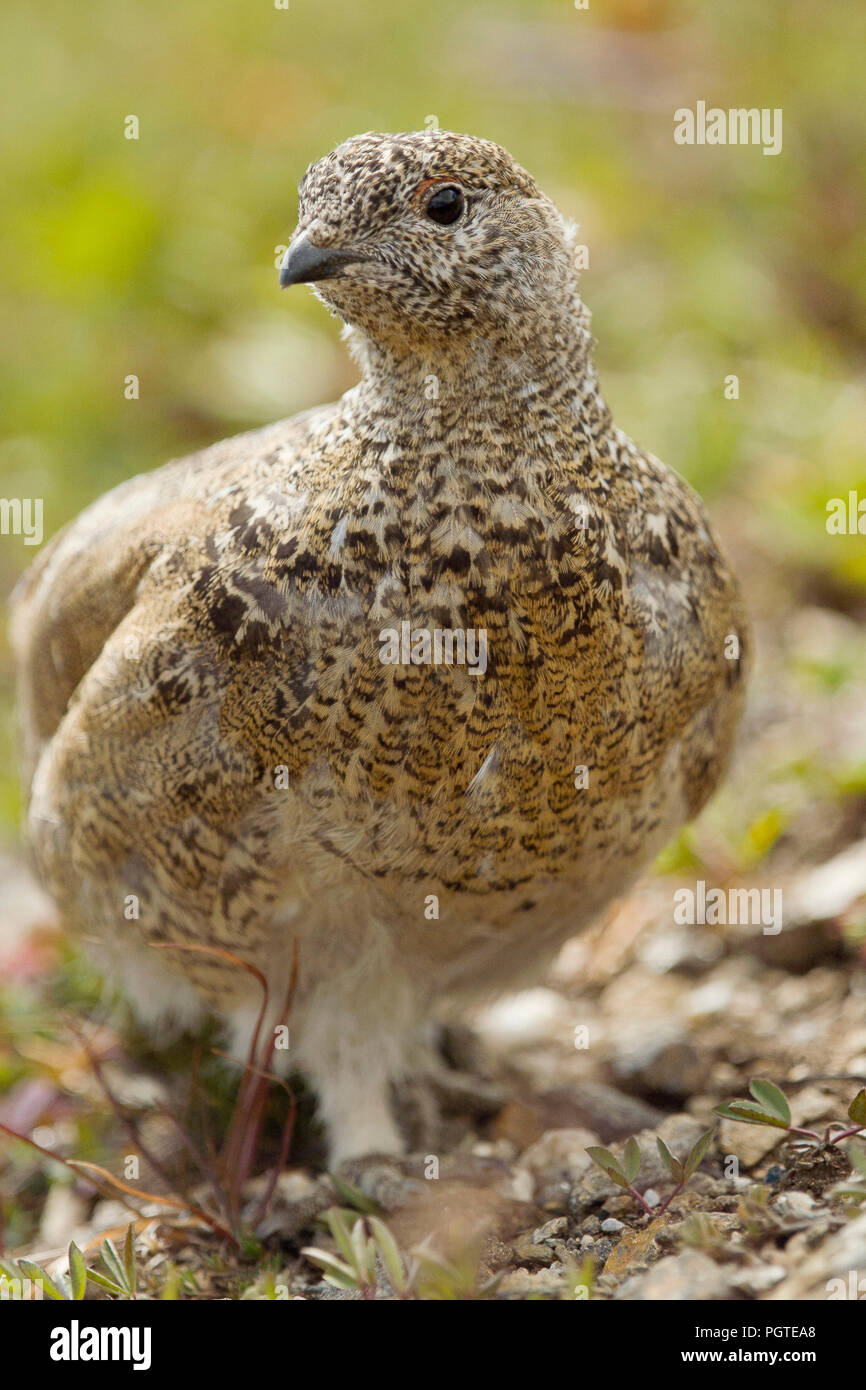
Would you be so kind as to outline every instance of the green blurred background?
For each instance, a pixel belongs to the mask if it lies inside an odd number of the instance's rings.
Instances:
[[[123,478],[225,435],[331,398],[355,380],[332,321],[306,290],[279,294],[274,257],[295,223],[297,183],[307,163],[358,130],[421,128],[427,120],[490,137],[509,148],[580,228],[591,257],[581,285],[593,314],[602,384],[619,424],[701,489],[734,552],[762,551],[787,592],[861,620],[866,592],[866,537],[828,537],[824,525],[826,500],[856,487],[865,498],[866,350],[866,112],[862,92],[864,10],[860,0],[704,0],[595,0],[582,12],[570,0],[292,1],[286,11],[267,0],[88,0],[84,6],[4,0],[2,31],[3,216],[0,231],[0,494],[44,498],[46,538],[92,498]],[[754,147],[681,147],[673,142],[673,111],[702,99],[717,105],[783,108],[784,152],[773,159]],[[19,812],[8,648],[0,648],[0,837],[12,838]],[[35,552],[15,536],[0,538],[0,584],[5,594]],[[140,400],[124,399],[124,377],[140,377]],[[740,399],[725,400],[724,377],[739,375]],[[124,139],[126,116],[138,116],[140,139]],[[836,647],[823,680],[838,679]]]

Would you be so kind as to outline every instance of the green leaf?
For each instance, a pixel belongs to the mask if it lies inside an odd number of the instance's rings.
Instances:
[[[675,1161],[668,1147],[661,1137],[657,1137],[656,1141],[659,1154],[665,1167],[670,1174],[673,1174],[673,1166]]]
[[[625,1145],[623,1157],[623,1170],[630,1185],[633,1183],[638,1175],[641,1165],[641,1153],[635,1137],[630,1137]]]
[[[126,1234],[124,1245],[124,1266],[127,1279],[127,1285],[131,1298],[135,1297],[137,1285],[137,1276],[135,1252],[135,1235],[133,1223],[129,1223]]]
[[[326,1220],[332,1235],[341,1253],[350,1266],[354,1265],[355,1255],[347,1222],[343,1213],[337,1208],[330,1208],[326,1213]]]
[[[73,1301],[83,1301],[85,1295],[87,1280],[87,1272],[83,1255],[76,1243],[71,1242],[68,1251],[71,1297]]]
[[[847,1187],[842,1184],[831,1189],[833,1195],[852,1199],[856,1202],[861,1203],[866,1201],[866,1187]]]
[[[54,1301],[67,1301],[67,1296],[62,1286],[54,1282],[46,1272],[33,1262],[21,1258],[18,1262],[20,1270],[33,1282],[39,1281],[42,1285],[44,1294]]]
[[[750,1082],[749,1089],[752,1096],[767,1112],[783,1121],[786,1127],[790,1125],[791,1119],[791,1112],[787,1099],[783,1093],[775,1084],[768,1080],[757,1078],[753,1078]]]
[[[682,1163],[671,1152],[663,1140],[657,1136],[657,1145],[660,1156],[668,1171],[677,1183],[681,1183],[684,1179],[684,1173]]]
[[[695,1172],[706,1155],[714,1135],[714,1130],[710,1129],[700,1136],[692,1148],[684,1164],[684,1177],[686,1181]]]
[[[352,1274],[347,1275],[335,1270],[329,1271],[323,1268],[323,1277],[326,1283],[338,1288],[348,1290],[359,1290],[359,1285],[356,1277]]]
[[[629,1187],[629,1181],[620,1167],[618,1161],[610,1151],[601,1147],[594,1146],[585,1148],[592,1160],[613,1181],[620,1187]]]
[[[370,1225],[379,1248],[391,1285],[395,1292],[405,1292],[408,1286],[408,1282],[402,1258],[395,1240],[387,1226],[378,1217],[369,1217]]]
[[[849,1144],[847,1152],[853,1168],[862,1175],[866,1176],[866,1148],[860,1143],[855,1141]]]
[[[116,1295],[122,1296],[125,1292],[115,1281],[93,1269],[87,1269],[87,1276],[88,1280],[109,1291]]]
[[[847,1111],[848,1116],[854,1125],[866,1125],[866,1088],[861,1088],[850,1104]]]
[[[340,1288],[354,1290],[359,1288],[359,1281],[354,1271],[343,1261],[327,1252],[311,1247],[303,1248],[301,1253],[311,1262],[319,1266],[323,1271],[326,1281]]]
[[[359,1188],[330,1172],[329,1176],[338,1194],[348,1206],[357,1212],[369,1215],[383,1215],[383,1210],[379,1204],[367,1195]]]
[[[116,1248],[109,1237],[103,1243],[100,1254],[103,1263],[109,1274],[124,1290],[128,1293],[126,1274],[123,1265]]]
[[[375,1281],[375,1248],[372,1239],[368,1236],[364,1218],[360,1217],[356,1222],[351,1233],[351,1241],[355,1258],[355,1264],[365,1283]]]
[[[783,1121],[755,1104],[746,1100],[739,1100],[714,1107],[714,1113],[723,1118],[729,1118],[740,1122],[787,1129],[788,1125]]]

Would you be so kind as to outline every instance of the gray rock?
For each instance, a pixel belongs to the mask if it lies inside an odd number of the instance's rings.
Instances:
[[[522,1297],[540,1294],[549,1297],[556,1297],[563,1292],[562,1266],[531,1272],[521,1269],[507,1272],[501,1280],[498,1287],[500,1293],[516,1295]]]
[[[723,942],[715,933],[692,926],[688,928],[673,929],[666,931],[654,931],[638,942],[636,953],[638,959],[652,970],[660,974],[674,970],[696,976],[704,973],[723,956],[725,947]]]
[[[625,1229],[624,1224],[618,1220],[612,1217],[604,1220],[601,1224],[601,1232],[608,1234],[616,1234]]]
[[[780,1216],[787,1220],[800,1220],[818,1214],[821,1209],[809,1193],[797,1190],[793,1190],[780,1194],[773,1204],[773,1211]]]
[[[614,1300],[649,1301],[708,1301],[728,1298],[734,1287],[730,1271],[703,1253],[688,1251],[680,1255],[664,1257],[647,1272],[633,1275],[625,1280],[613,1294]]]
[[[536,1243],[527,1236],[522,1236],[513,1242],[513,1249],[518,1262],[526,1264],[545,1265],[549,1266],[553,1263],[555,1258],[554,1253],[548,1245]]]
[[[536,1229],[532,1235],[532,1241],[536,1244],[542,1244],[561,1240],[567,1233],[569,1224],[566,1217],[562,1216],[552,1219]]]
[[[711,1062],[709,1057],[701,1057],[687,1036],[684,1025],[662,1018],[649,1027],[643,1022],[633,1036],[621,1042],[612,1060],[614,1076],[629,1090],[642,1094],[660,1093],[682,1101],[702,1090],[708,1078]]]
[[[785,1278],[786,1271],[783,1265],[761,1263],[741,1268],[734,1268],[731,1272],[732,1283],[737,1292],[746,1297],[755,1297],[772,1288]]]
[[[736,1156],[742,1167],[750,1169],[756,1165],[785,1140],[785,1133],[778,1129],[757,1125],[745,1124],[728,1119],[722,1119],[719,1132],[718,1147],[722,1154]]]
[[[595,1081],[578,1081],[544,1093],[543,1100],[546,1112],[556,1118],[550,1120],[550,1126],[581,1126],[595,1131],[604,1145],[663,1123],[664,1114],[654,1107],[609,1085]]]
[[[866,1297],[866,1213],[848,1222],[825,1240],[814,1250],[798,1260],[796,1266],[786,1279],[775,1287],[769,1296],[772,1301],[805,1300],[860,1300]]]
[[[562,1182],[574,1183],[583,1177],[593,1165],[586,1148],[598,1144],[598,1136],[591,1131],[580,1128],[548,1130],[521,1155],[515,1167],[515,1173],[528,1172],[532,1179],[536,1196],[541,1188],[547,1188]]]

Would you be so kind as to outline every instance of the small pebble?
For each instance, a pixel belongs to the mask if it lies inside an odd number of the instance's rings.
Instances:
[[[778,1197],[773,1205],[773,1210],[784,1218],[797,1220],[814,1215],[817,1210],[817,1205],[812,1196],[805,1192],[795,1190],[783,1193]]]
[[[740,1199],[733,1195],[726,1195],[722,1194],[714,1197],[713,1204],[716,1211],[724,1213],[734,1213],[738,1208]]]
[[[659,1205],[661,1199],[658,1193],[654,1189],[650,1188],[643,1195],[645,1202],[652,1207]]]
[[[568,1221],[566,1217],[561,1216],[548,1221],[533,1232],[532,1239],[535,1244],[542,1244],[550,1240],[564,1236],[568,1229]]]
[[[624,1223],[612,1217],[604,1220],[601,1224],[601,1232],[607,1234],[615,1234],[624,1230]]]

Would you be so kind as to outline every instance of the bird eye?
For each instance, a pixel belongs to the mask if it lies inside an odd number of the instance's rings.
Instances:
[[[448,185],[439,187],[431,196],[427,202],[426,209],[427,214],[432,220],[441,225],[449,225],[455,222],[460,216],[464,208],[464,199],[462,191],[456,187]]]

